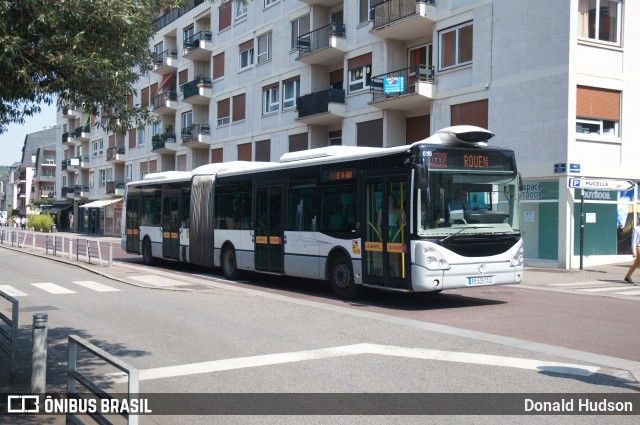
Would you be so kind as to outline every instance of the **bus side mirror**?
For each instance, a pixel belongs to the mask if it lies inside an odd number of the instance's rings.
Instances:
[[[415,187],[418,189],[428,189],[428,176],[426,164],[424,162],[419,164],[415,168]]]
[[[519,192],[522,192],[524,188],[524,186],[521,174],[518,171],[517,175],[518,179],[518,188]]]

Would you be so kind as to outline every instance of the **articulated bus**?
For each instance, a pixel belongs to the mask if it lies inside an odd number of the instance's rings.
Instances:
[[[122,246],[128,253],[141,253],[146,264],[162,259],[220,268],[227,279],[237,280],[245,271],[327,280],[337,295],[343,298],[357,298],[364,287],[411,292],[436,292],[455,288],[520,283],[523,275],[523,246],[519,223],[519,178],[513,151],[486,144],[493,134],[479,127],[457,126],[441,130],[429,138],[411,145],[386,148],[332,146],[284,154],[278,162],[234,162],[204,165],[190,172],[164,172],[149,174],[143,180],[127,184],[122,236]]]

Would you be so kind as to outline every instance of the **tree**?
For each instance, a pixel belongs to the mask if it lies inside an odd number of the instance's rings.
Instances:
[[[50,105],[57,101],[58,108],[68,104],[81,105],[89,113],[107,118],[106,128],[112,130],[149,120],[150,114],[145,108],[127,107],[128,99],[134,92],[134,85],[140,76],[150,71],[154,61],[148,43],[155,32],[153,21],[163,9],[182,6],[188,0],[50,0],[45,2],[36,0],[0,0],[0,45],[3,51],[0,61],[0,134],[11,123],[23,123],[25,118],[39,112],[41,103]],[[210,0],[224,3],[230,0]]]

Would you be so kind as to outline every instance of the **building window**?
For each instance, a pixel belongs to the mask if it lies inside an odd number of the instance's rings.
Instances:
[[[289,152],[295,152],[309,149],[308,148],[308,133],[302,133],[298,134],[289,136]]]
[[[338,145],[342,145],[342,133],[341,129],[336,131],[330,131],[328,135],[329,137],[329,145],[332,146]]]
[[[578,27],[578,33],[579,37],[618,44],[620,43],[621,28],[622,18],[621,20],[622,4],[622,0],[579,0]]]
[[[241,121],[245,119],[245,94],[241,94],[239,95],[233,96],[232,101],[232,122]]]
[[[270,140],[259,141],[255,142],[255,161],[261,161],[270,162]]]
[[[440,32],[439,38],[440,42],[440,59],[439,68],[444,69],[464,65],[472,62],[473,29],[473,23],[466,23]]]
[[[139,147],[144,146],[145,130],[144,128],[138,128],[137,131],[137,146]]]
[[[258,37],[257,44],[257,50],[258,48],[257,57],[257,63],[259,64],[269,60],[271,60],[272,40],[272,31],[262,35]]]
[[[279,87],[277,84],[263,89],[263,114],[267,114],[279,111]]]
[[[190,112],[183,113],[181,116],[181,129],[183,130],[189,128],[193,124],[192,117],[192,111],[188,111]]]
[[[297,50],[297,40],[299,36],[306,34],[310,32],[310,15],[306,15],[291,22],[291,37],[290,50]]]
[[[104,153],[104,144],[103,139],[97,139],[99,140],[94,140],[92,143],[92,156],[94,157],[98,157],[103,155]]]
[[[279,1],[280,0],[264,0],[264,7],[266,7]]]
[[[244,43],[239,46],[240,62],[240,69],[244,69],[249,67],[253,65],[254,61],[254,56],[253,40],[250,40]]]
[[[106,185],[107,178],[106,175],[107,174],[105,169],[101,169],[103,170],[99,170],[99,186],[101,187],[105,187]]]
[[[488,100],[482,100],[478,101],[470,102],[455,105],[451,105],[451,126],[460,125],[472,125],[487,129],[488,127]]]
[[[224,69],[225,59],[224,52],[218,54],[213,57],[213,80],[224,77]]]
[[[349,68],[348,75],[348,79],[349,93],[359,92],[369,88],[371,76],[371,70],[372,56],[370,53],[355,58],[349,59],[348,64]]]
[[[125,166],[125,178],[126,182],[131,182],[132,180],[132,164],[128,164],[126,165]]]
[[[375,147],[383,147],[383,118],[375,120],[357,123],[356,128],[357,133],[356,136],[356,146]]]
[[[370,18],[370,13],[371,7],[377,4],[382,2],[382,0],[359,0],[359,23],[369,22]]]
[[[183,32],[183,42],[191,39],[191,37],[193,37],[195,33],[194,27],[193,25],[189,27],[184,29]]]
[[[236,0],[234,3],[234,20],[237,21],[242,19],[246,17],[248,8],[247,4],[243,1]]]
[[[223,126],[229,124],[230,120],[230,99],[223,99],[217,103],[217,127]]]
[[[233,11],[231,2],[225,2],[220,5],[219,10],[219,16],[218,29],[220,32],[231,26],[232,16]]]
[[[283,82],[283,100],[282,98],[283,106],[283,110],[294,108],[296,107],[296,100],[300,95],[300,81],[298,77],[296,79]]]
[[[237,152],[238,158],[236,158],[240,161],[252,161],[252,144],[250,143],[243,143],[245,144],[241,144],[237,145]]]
[[[576,118],[576,133],[582,134],[599,135],[611,137],[619,137],[620,109],[620,103],[621,93],[618,91],[581,86],[578,86],[577,91]]]

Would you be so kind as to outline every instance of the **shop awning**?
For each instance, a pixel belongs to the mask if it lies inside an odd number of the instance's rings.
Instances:
[[[42,211],[49,214],[56,214],[60,212],[64,211],[72,207],[74,205],[70,204],[65,204],[67,205],[54,205],[43,209]]]
[[[104,200],[98,200],[84,204],[85,205],[80,205],[79,208],[102,208],[108,205],[119,202],[122,202],[122,199],[106,199]]]

